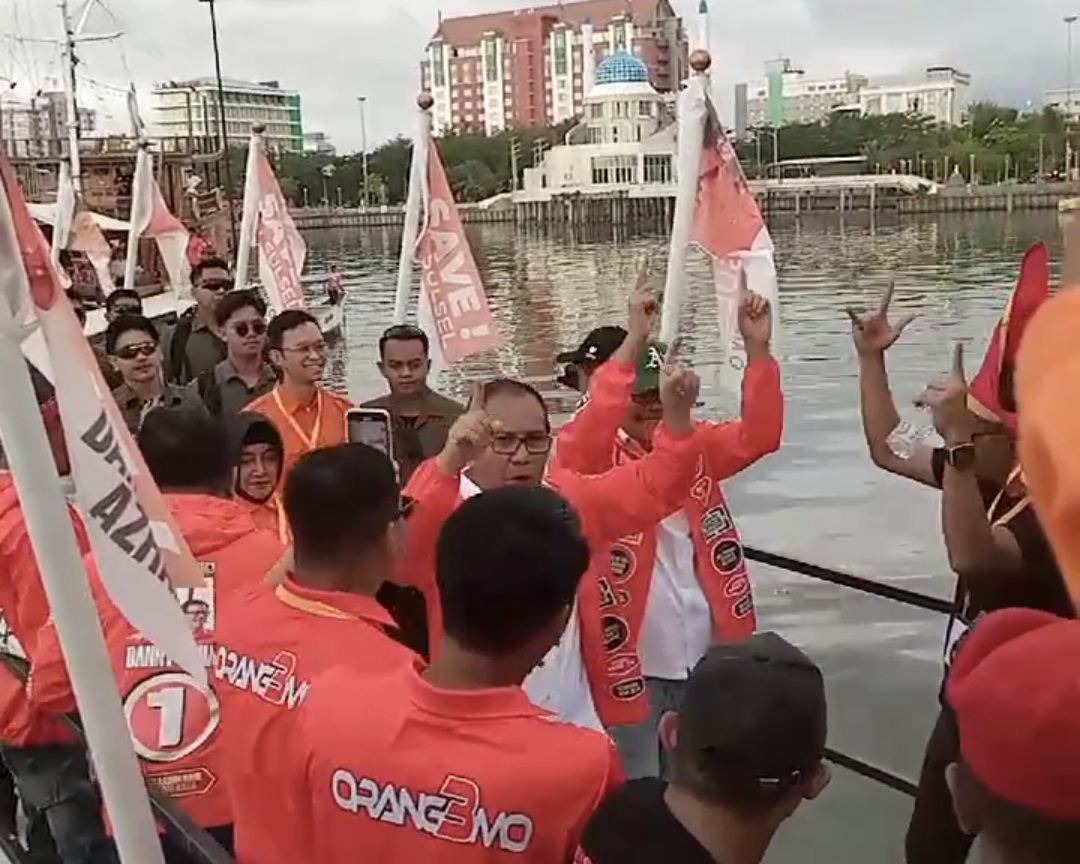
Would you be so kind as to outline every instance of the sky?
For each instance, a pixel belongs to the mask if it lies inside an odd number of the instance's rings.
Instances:
[[[1080,9],[1080,0],[764,0],[756,3],[710,0],[710,48],[714,58],[713,85],[722,112],[730,108],[734,83],[761,77],[766,60],[785,55],[814,78],[851,71],[870,75],[917,70],[931,64],[953,65],[973,75],[973,95],[1015,105],[1041,104],[1044,89],[1066,86],[1069,51],[1064,16]],[[368,147],[416,128],[414,100],[419,86],[419,62],[439,17],[545,4],[528,0],[216,0],[224,75],[247,80],[276,79],[301,93],[306,131],[324,131],[342,153],[362,148],[359,96],[365,96]],[[96,110],[109,131],[126,130],[122,92],[133,81],[140,94],[144,117],[148,115],[152,83],[214,74],[208,6],[197,0],[93,0],[86,32],[124,31],[120,41],[83,46],[79,99]],[[55,0],[0,0],[0,92],[13,78],[17,93],[58,85],[58,48],[25,40],[58,36],[61,24]],[[672,0],[694,34],[697,0]],[[1075,82],[1080,88],[1080,63],[1076,63]],[[84,0],[69,0],[77,13]]]

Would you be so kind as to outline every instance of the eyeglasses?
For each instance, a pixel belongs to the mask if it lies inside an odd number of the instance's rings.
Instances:
[[[148,342],[125,346],[122,348],[116,349],[114,353],[117,358],[125,360],[132,360],[141,357],[151,357],[157,350],[158,346],[154,343]]]
[[[490,443],[491,451],[499,455],[513,456],[523,446],[529,455],[539,455],[546,454],[551,449],[552,439],[549,432],[530,432],[520,434],[500,433],[493,436]]]
[[[197,287],[204,290],[219,293],[224,293],[232,290],[234,283],[232,279],[226,280],[217,280],[202,282]]]
[[[260,320],[256,320],[249,322],[244,321],[235,323],[232,328],[236,335],[242,338],[248,337],[249,333],[257,336],[262,335],[266,332],[266,323]]]
[[[318,356],[320,357],[325,355],[327,351],[327,346],[325,342],[319,342],[311,344],[279,349],[286,353],[293,353],[297,354]]]
[[[131,315],[141,315],[143,311],[141,305],[135,304],[118,304],[112,308],[112,314],[116,317]]]

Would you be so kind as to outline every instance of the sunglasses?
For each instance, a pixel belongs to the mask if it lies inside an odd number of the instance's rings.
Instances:
[[[198,287],[204,290],[220,293],[227,292],[232,289],[234,284],[233,280],[216,280],[201,283]]]
[[[131,315],[141,315],[143,310],[141,306],[136,304],[125,304],[121,305],[117,305],[112,309],[112,313],[117,317]]]
[[[260,320],[249,322],[237,322],[232,328],[236,335],[242,338],[247,337],[249,333],[257,336],[262,335],[266,332],[266,323]]]
[[[552,439],[549,433],[531,432],[533,433],[515,434],[501,433],[492,437],[490,445],[492,452],[499,455],[511,456],[517,453],[520,447],[524,446],[527,453],[531,455],[540,455],[548,453],[552,444]]]
[[[153,343],[140,343],[142,344],[130,345],[115,350],[115,356],[120,359],[127,360],[132,360],[141,357],[151,357],[157,350],[158,346]]]

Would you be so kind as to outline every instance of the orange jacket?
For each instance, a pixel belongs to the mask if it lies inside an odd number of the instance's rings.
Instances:
[[[275,864],[299,861],[346,864],[358,861],[419,864],[569,864],[589,818],[608,792],[619,785],[623,776],[612,744],[604,733],[559,722],[533,704],[519,686],[482,690],[444,690],[432,686],[411,666],[378,676],[358,674],[353,668],[337,667],[316,678],[295,722],[275,731],[273,755],[264,761],[262,774],[277,790],[290,789],[300,804],[293,814],[272,823],[279,854],[272,858],[240,858],[241,864]]]
[[[134,743],[145,775],[177,800],[201,827],[214,827],[231,823],[231,815],[222,777],[222,751],[218,730],[220,712],[216,693],[202,694],[188,675],[175,666],[124,619],[106,593],[91,557],[87,557],[88,570]],[[239,590],[261,582],[286,551],[276,537],[258,529],[243,507],[232,500],[203,495],[166,495],[180,531],[197,560],[202,564],[209,588],[189,598],[206,602],[210,608],[205,628],[197,637],[211,666],[215,620],[224,621],[247,614],[242,602],[237,601]],[[54,710],[73,704],[70,686],[55,640],[55,629],[51,626],[42,631],[53,639],[52,661],[32,680],[31,699]]]
[[[678,509],[687,498],[700,452],[696,434],[677,436],[660,426],[653,451],[643,459],[625,464],[602,475],[587,476],[554,465],[546,482],[563,495],[577,511],[593,554],[592,565],[581,581],[578,594],[583,659],[598,716],[605,726],[637,722],[646,718],[649,709],[639,663],[607,663],[605,644],[611,641],[607,577],[609,545],[619,537],[645,531]],[[410,520],[408,540],[414,579],[426,594],[433,656],[439,644],[441,621],[434,566],[434,549],[441,523],[460,502],[460,476],[444,474],[436,460],[427,460],[415,471],[404,493],[420,502],[438,501],[443,508],[442,519],[419,523]]]
[[[734,640],[749,637],[757,627],[753,599],[741,540],[720,484],[781,446],[784,412],[779,363],[771,357],[749,362],[743,378],[741,419],[722,422],[698,421],[695,432],[703,452],[694,481],[682,506],[690,524],[698,581],[711,609],[714,639]],[[624,461],[641,458],[641,450],[620,431],[631,400],[636,369],[628,364],[610,361],[600,366],[590,380],[588,395],[571,420],[559,430],[553,460],[558,467],[590,474],[601,473]],[[629,626],[628,643],[613,649],[621,653],[636,651],[656,561],[657,524],[637,535],[622,538],[611,547],[611,563],[607,593]]]
[[[1080,289],[1072,285],[1048,301],[1034,316],[1021,344],[1016,373],[1021,465],[1027,488],[1059,564],[1074,604],[1080,612],[1080,535],[1076,531],[1080,518],[1080,404],[1073,399],[1080,390],[1080,354],[1075,346],[1080,329]]]
[[[234,595],[244,614],[223,618],[217,629],[214,671],[215,689],[221,699],[225,781],[231,801],[237,859],[244,864],[317,860],[311,849],[301,850],[300,858],[289,858],[280,844],[279,827],[295,820],[298,804],[292,787],[276,782],[273,794],[266,794],[266,780],[296,766],[286,765],[284,754],[274,748],[274,729],[285,724],[306,696],[311,678],[342,663],[361,673],[380,673],[410,663],[416,655],[386,635],[393,621],[374,598],[306,589],[289,578],[281,586],[257,585]]]
[[[11,633],[23,649],[34,677],[38,676],[42,663],[41,633],[49,619],[50,609],[11,473],[0,471],[0,609]],[[4,668],[0,670],[0,742],[16,746],[74,742],[75,736],[56,714],[75,709],[72,701],[58,711],[45,709],[30,703],[25,685]],[[75,512],[70,510],[81,552],[85,554],[89,547],[85,532]]]

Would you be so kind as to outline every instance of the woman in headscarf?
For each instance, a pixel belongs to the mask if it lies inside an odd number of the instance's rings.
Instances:
[[[291,544],[291,536],[280,498],[284,451],[282,439],[273,423],[263,415],[255,412],[242,412],[229,420],[236,463],[234,492],[238,500],[248,505],[252,516],[258,526],[273,533],[286,545]]]

